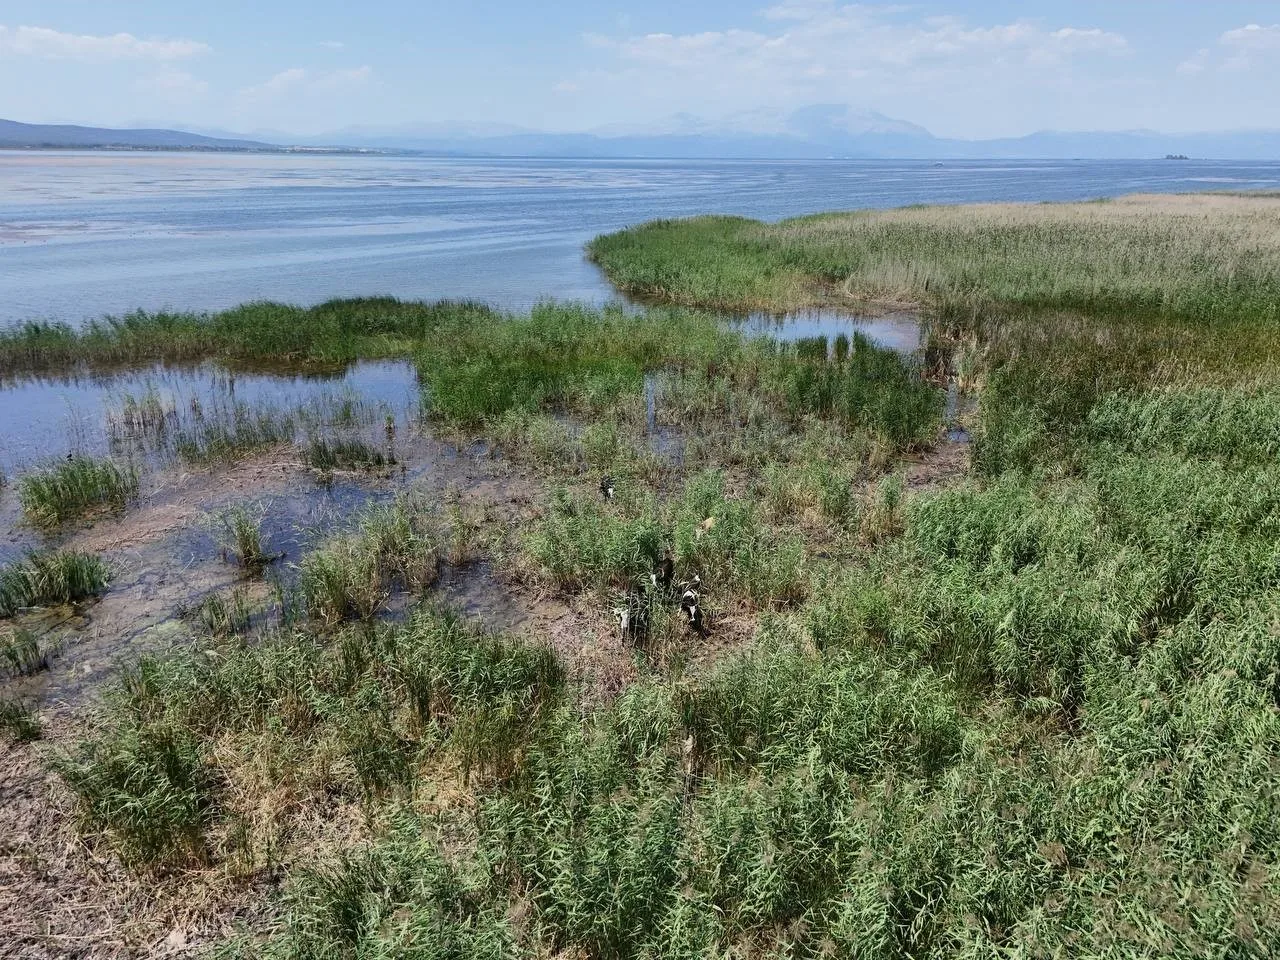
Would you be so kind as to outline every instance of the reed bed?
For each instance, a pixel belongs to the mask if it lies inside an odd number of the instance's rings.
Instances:
[[[564,673],[549,651],[526,647],[476,630],[446,612],[424,609],[402,625],[374,630],[350,628],[323,644],[304,634],[282,634],[214,659],[199,656],[167,661],[144,660],[123,682],[110,709],[110,722],[100,736],[61,758],[57,764],[80,799],[87,822],[108,831],[132,860],[180,862],[229,854],[233,845],[249,843],[259,856],[288,833],[293,804],[258,806],[262,790],[357,800],[382,797],[406,786],[443,750],[457,750],[477,772],[507,769],[541,713],[554,707],[561,697]],[[255,834],[249,838],[224,828],[235,823]],[[221,748],[237,741],[250,754]],[[227,790],[233,781],[248,790]]]
[[[806,418],[840,419],[847,425],[876,433],[894,448],[924,444],[936,434],[941,419],[942,394],[923,380],[918,366],[856,334],[839,354],[828,356],[824,341],[820,355],[810,347],[747,340],[709,315],[655,310],[639,316],[610,308],[600,311],[546,303],[524,318],[496,317],[458,329],[441,338],[439,349],[420,352],[418,360],[428,414],[454,428],[509,437],[513,424],[545,412],[592,419],[594,431],[609,422],[636,416],[646,375],[671,377],[690,405],[698,404],[703,421],[738,421],[746,407],[756,419],[790,429],[801,427]],[[517,448],[542,447],[548,455],[563,452],[569,444],[544,427],[544,433],[517,444]],[[671,416],[684,426],[685,411],[672,411]]]
[[[1149,318],[1215,324],[1223,321],[1269,323],[1280,317],[1280,201],[1272,196],[1134,196],[1098,203],[982,205],[821,214],[768,225],[746,219],[719,217],[658,221],[595,239],[588,252],[618,287],[631,294],[668,303],[742,311],[757,309],[784,310],[851,299],[917,303],[967,313],[994,305],[1043,313],[1064,310],[1126,319]]]

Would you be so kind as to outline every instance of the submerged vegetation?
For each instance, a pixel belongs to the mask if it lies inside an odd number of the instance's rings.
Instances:
[[[288,566],[279,626],[254,630],[248,586],[211,594],[193,614],[202,643],[131,668],[90,733],[55,756],[85,825],[139,870],[160,866],[157,883],[205,871],[254,889],[282,877],[269,921],[251,921],[222,949],[238,956],[729,957],[1272,956],[1280,949],[1280,364],[1280,205],[1272,199],[1208,197],[831,215],[771,225],[719,218],[651,224],[595,241],[591,253],[624,289],[696,308],[787,308],[852,296],[923,303],[930,336],[924,363],[879,350],[858,336],[786,344],[748,338],[702,313],[655,309],[643,314],[546,304],[519,318],[471,306],[364,301],[286,313],[312,335],[267,331],[259,348],[314,359],[406,352],[419,367],[425,412],[441,435],[485,446],[520,467],[505,513],[484,522],[435,492],[372,505]],[[531,637],[495,633],[423,598],[442,573],[484,553],[496,587],[557,598],[574,628]],[[236,332],[258,305],[196,321],[172,319],[174,342],[226,358],[251,348]],[[366,417],[358,440],[314,434],[303,459],[320,470],[364,468],[379,450]],[[979,396],[972,446],[940,442],[943,378]],[[152,318],[89,333],[67,351],[146,352]],[[227,556],[252,569],[266,556],[256,514],[225,514]],[[6,571],[0,613],[48,600]],[[682,654],[664,657],[615,618],[640,603],[648,633]],[[34,735],[30,713],[6,700],[0,724]],[[681,619],[686,590],[706,612],[706,636]],[[65,335],[26,331],[2,348],[32,350]],[[32,663],[30,644],[15,633],[13,663]],[[969,470],[930,475],[949,456]]]

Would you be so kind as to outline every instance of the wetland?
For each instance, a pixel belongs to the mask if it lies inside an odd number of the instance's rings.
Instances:
[[[586,254],[634,304],[541,303],[513,311],[468,301],[341,299],[305,307],[259,301],[212,312],[138,312],[86,323],[28,322],[0,332],[0,408],[15,427],[0,462],[0,749],[6,777],[0,811],[0,914],[16,956],[206,955],[228,957],[1271,956],[1280,919],[1280,198],[1222,194],[1123,197],[1109,202],[918,207],[761,221],[722,217],[656,221],[595,238]]]

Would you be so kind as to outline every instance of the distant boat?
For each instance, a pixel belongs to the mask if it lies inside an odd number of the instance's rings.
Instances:
[[[1169,160],[1188,160],[1190,159],[1187,155],[1181,154],[1166,154],[1164,159]]]

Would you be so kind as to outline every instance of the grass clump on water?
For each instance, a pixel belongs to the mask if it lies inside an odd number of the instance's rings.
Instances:
[[[259,574],[267,567],[280,558],[281,554],[270,552],[265,544],[262,528],[264,516],[263,510],[241,504],[222,511],[213,517],[216,538],[225,559],[231,559],[249,574]]]
[[[48,529],[82,518],[98,510],[122,511],[138,495],[139,482],[136,470],[130,465],[123,466],[112,460],[76,455],[45,470],[23,477],[19,484],[19,496],[25,518],[35,526]]]
[[[46,645],[42,644],[39,636],[32,631],[19,627],[13,629],[6,635],[0,635],[0,668],[6,670],[10,676],[29,676],[48,668],[51,650]]]
[[[91,554],[70,550],[50,550],[28,554],[25,558],[0,568],[0,617],[11,617],[22,608],[70,603],[98,595],[105,589],[111,578],[109,567],[101,558]]]
[[[339,439],[313,438],[307,445],[305,457],[309,466],[324,473],[340,470],[377,470],[389,465],[394,465],[394,460],[378,448],[360,439]]]

